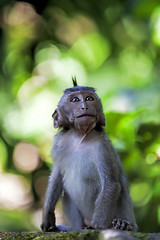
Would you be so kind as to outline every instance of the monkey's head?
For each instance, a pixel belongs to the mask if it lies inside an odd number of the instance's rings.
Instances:
[[[71,88],[66,89],[58,104],[58,108],[55,111],[52,116],[54,121],[54,127],[56,128],[60,127],[67,128],[75,128],[79,130],[83,133],[85,134],[87,133],[97,126],[105,126],[105,117],[103,111],[101,102],[99,98],[95,92],[94,88],[81,86],[77,86],[77,83],[76,78],[72,78],[74,86]]]

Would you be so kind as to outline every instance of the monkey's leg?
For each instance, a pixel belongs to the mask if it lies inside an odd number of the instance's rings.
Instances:
[[[66,193],[64,193],[64,195],[62,199],[63,210],[65,215],[67,219],[67,221],[72,230],[79,231],[85,226],[83,219],[80,213],[75,204],[68,194]]]

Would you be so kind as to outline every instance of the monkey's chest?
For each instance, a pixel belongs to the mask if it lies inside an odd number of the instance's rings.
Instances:
[[[87,151],[81,151],[81,153],[78,152],[80,151],[75,151],[74,153],[68,156],[66,154],[65,162],[65,166],[63,163],[62,166],[62,174],[63,178],[64,186],[67,190],[73,194],[73,192],[81,194],[83,192],[87,194],[88,190],[91,194],[95,194],[96,193],[99,187],[100,182],[99,173],[98,175],[97,159],[96,159],[98,156],[92,154]]]
[[[98,168],[98,162],[99,162],[98,158],[99,158],[97,153],[99,152],[97,149],[93,151],[92,147],[90,148],[89,149],[82,146],[83,147],[79,149],[73,148],[72,155],[71,153],[70,155],[71,151],[66,152],[65,156],[61,164],[61,173],[63,177],[63,189],[65,193],[70,196],[74,203],[85,218],[90,219],[91,219],[91,213],[93,213],[94,209],[94,204],[100,191],[101,187],[101,183]],[[89,203],[86,208],[86,203]]]

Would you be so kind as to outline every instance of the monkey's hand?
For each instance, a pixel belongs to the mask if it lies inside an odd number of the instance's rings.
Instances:
[[[112,221],[112,225],[111,228],[115,230],[120,230],[133,231],[134,228],[129,221],[119,219],[115,219]]]
[[[48,223],[42,223],[40,227],[41,227],[42,231],[47,232],[58,232],[59,231],[57,227],[54,225],[52,226]]]
[[[41,225],[41,227],[42,231],[47,232],[54,232],[58,231],[58,230],[55,224],[55,217],[53,213],[51,214],[50,212],[46,214],[43,216],[43,221]]]
[[[45,224],[47,223],[42,223],[41,225],[41,229],[45,232],[66,232],[71,231],[71,228],[69,226],[63,225],[56,225],[52,223],[53,225],[52,226],[48,224],[50,223]]]

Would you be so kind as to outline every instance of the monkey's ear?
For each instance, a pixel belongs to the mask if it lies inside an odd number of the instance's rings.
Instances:
[[[60,127],[59,117],[60,117],[59,111],[57,108],[52,115],[54,123],[54,128],[56,128]]]

